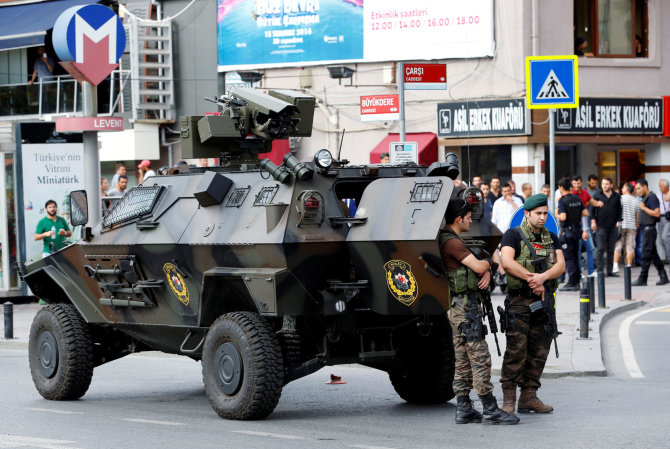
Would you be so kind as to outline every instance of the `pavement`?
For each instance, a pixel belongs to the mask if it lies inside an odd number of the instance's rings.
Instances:
[[[652,266],[647,287],[632,287],[632,300],[624,300],[624,283],[622,270],[619,278],[606,278],[605,287],[606,308],[598,307],[598,292],[596,279],[596,312],[590,316],[588,339],[580,339],[580,292],[557,292],[557,320],[561,334],[557,339],[559,355],[557,359],[553,342],[543,377],[581,376],[605,376],[607,372],[603,363],[600,334],[602,327],[612,316],[649,304],[670,303],[670,285],[660,286],[655,285],[659,278],[655,270]],[[13,305],[13,339],[5,339],[4,326],[0,341],[0,349],[8,349],[27,350],[30,327],[34,316],[42,306],[35,303]],[[497,355],[494,338],[490,333],[486,338],[492,355],[493,374],[499,375],[503,357]],[[497,288],[492,295],[494,309],[503,304],[504,297]],[[505,349],[505,334],[497,333],[502,355]],[[632,268],[632,280],[637,279],[640,268]]]

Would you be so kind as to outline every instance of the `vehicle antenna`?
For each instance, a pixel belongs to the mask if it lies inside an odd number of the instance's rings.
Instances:
[[[340,159],[342,146],[344,137],[346,130],[347,129],[343,129],[342,134],[342,135],[338,151],[337,160],[339,161]]]

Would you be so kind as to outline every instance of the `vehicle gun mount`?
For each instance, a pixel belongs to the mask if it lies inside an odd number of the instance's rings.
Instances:
[[[212,115],[196,116],[183,116],[179,118],[183,158],[218,157],[223,165],[259,164],[258,154],[271,151],[272,140],[293,137],[307,137],[311,136],[315,102],[314,98],[296,91],[286,90],[271,90],[266,94],[253,89],[239,88],[232,90],[229,96],[220,98],[204,98],[219,105],[219,112]]]

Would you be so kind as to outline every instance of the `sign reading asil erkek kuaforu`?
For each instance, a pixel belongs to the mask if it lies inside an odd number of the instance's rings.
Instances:
[[[59,16],[54,25],[52,38],[54,49],[61,61],[61,65],[79,82],[86,81],[96,86],[102,81],[116,68],[125,48],[126,42],[125,32],[120,18],[110,9],[101,5],[94,4],[83,6],[75,6],[67,9]]]

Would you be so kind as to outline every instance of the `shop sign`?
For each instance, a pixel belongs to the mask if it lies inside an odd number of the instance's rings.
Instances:
[[[594,133],[601,134],[663,134],[663,98],[580,98],[578,109],[556,109],[555,114],[556,134],[590,134]]]
[[[445,103],[438,104],[437,112],[438,116],[438,136],[450,138],[459,137],[481,137],[523,135],[529,134],[529,126],[524,99],[508,99],[504,100],[493,100]]]

